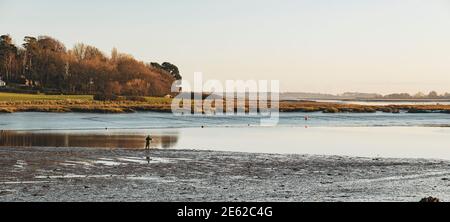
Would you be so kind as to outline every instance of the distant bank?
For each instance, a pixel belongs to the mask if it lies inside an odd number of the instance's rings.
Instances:
[[[92,96],[86,95],[52,95],[28,94],[0,93],[0,113],[27,112],[82,112],[89,113],[125,113],[142,111],[165,112],[171,112],[171,107],[172,99],[164,97],[125,97],[121,100],[115,101],[95,101]],[[279,108],[280,112],[303,112],[307,113],[312,112],[337,113],[373,113],[377,112],[394,113],[404,112],[413,113],[450,113],[450,105],[437,104],[431,105],[364,105],[327,102],[282,100],[279,104]]]

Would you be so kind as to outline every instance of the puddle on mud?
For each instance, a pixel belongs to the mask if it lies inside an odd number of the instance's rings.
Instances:
[[[0,182],[1,185],[7,185],[22,184],[36,184],[45,183],[49,183],[52,181],[7,181],[5,182]]]
[[[76,168],[81,166],[87,169],[93,167],[98,166],[113,167],[125,165],[133,165],[140,164],[144,165],[151,164],[164,164],[173,163],[178,160],[175,158],[164,158],[152,157],[148,151],[145,156],[139,157],[127,157],[107,158],[89,159],[69,160],[59,163],[61,165],[67,167],[72,167]]]

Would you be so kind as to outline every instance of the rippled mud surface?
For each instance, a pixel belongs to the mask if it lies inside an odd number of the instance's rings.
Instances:
[[[212,151],[172,150],[153,150],[149,152],[132,149],[57,148],[11,148],[5,147],[0,149],[0,201],[332,201],[417,201],[426,196],[435,196],[444,201],[450,200],[450,162],[438,160],[412,159],[379,159],[332,156],[261,154]]]

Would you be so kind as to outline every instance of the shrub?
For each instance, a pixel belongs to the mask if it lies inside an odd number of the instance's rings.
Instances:
[[[437,198],[433,197],[429,196],[431,197],[426,197],[421,199],[419,202],[439,202],[441,201]]]
[[[364,112],[369,113],[375,113],[376,111],[376,109],[368,107],[366,107],[365,109],[364,107]]]
[[[147,99],[145,97],[139,96],[125,96],[124,99],[128,101],[144,102],[147,102]]]
[[[327,108],[322,112],[327,113],[338,113],[339,111],[340,110],[334,107],[329,107],[331,108]]]
[[[112,94],[109,95],[105,94],[97,94],[95,95],[94,96],[94,100],[101,101],[114,101],[118,99],[118,97],[116,95]]]
[[[303,107],[305,108],[301,108],[300,111],[305,112],[315,112],[319,111],[319,109],[315,107]]]

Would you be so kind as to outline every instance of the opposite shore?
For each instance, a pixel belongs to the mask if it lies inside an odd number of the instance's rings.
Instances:
[[[29,112],[55,112],[59,113],[68,112],[93,113],[127,113],[143,111],[162,112],[171,112],[172,99],[160,97],[141,97],[137,100],[105,101],[99,101],[93,100],[92,96],[76,96],[54,95],[35,95],[7,93],[0,93],[0,113]],[[301,101],[284,100],[279,102],[279,108],[280,112],[313,112],[336,113],[372,113],[376,112],[395,113],[403,112],[412,113],[450,113],[450,105],[442,105],[438,104],[432,105],[365,105],[347,104],[327,102]],[[248,110],[249,104],[247,101],[246,108]]]

